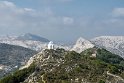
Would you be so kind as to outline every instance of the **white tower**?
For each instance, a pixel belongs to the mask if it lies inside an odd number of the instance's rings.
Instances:
[[[48,49],[54,49],[54,45],[52,41],[50,41],[48,45]]]

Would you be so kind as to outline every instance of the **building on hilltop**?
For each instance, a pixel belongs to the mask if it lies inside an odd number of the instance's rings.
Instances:
[[[90,57],[95,58],[97,57],[97,51],[95,49]]]
[[[48,49],[54,49],[54,45],[52,41],[51,40],[48,44]]]

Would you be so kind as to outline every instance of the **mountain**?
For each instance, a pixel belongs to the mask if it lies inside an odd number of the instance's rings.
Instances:
[[[23,35],[17,37],[18,40],[29,40],[36,41],[45,42],[49,42],[49,40],[45,38],[29,33],[27,33]]]
[[[89,48],[93,48],[94,46],[91,42],[81,37],[77,40],[77,42],[76,43],[71,50],[75,51],[79,53]]]
[[[41,51],[44,47],[45,49],[46,45],[49,41],[48,39],[40,37],[39,36],[27,33],[28,34],[26,34],[19,36],[1,36],[0,39],[0,43],[4,43],[14,45],[20,46],[34,50],[39,51]]]
[[[8,44],[4,44],[0,43],[0,77],[1,77],[7,73],[9,73],[14,70],[21,66],[22,65],[24,65],[30,57],[37,53],[36,51],[29,49],[19,46],[10,45]]]
[[[0,43],[4,43],[14,45],[20,46],[34,50],[38,51],[42,51],[40,50],[47,48],[47,45],[49,41],[48,39],[44,38],[31,34],[28,33],[20,36],[1,36],[0,39]],[[68,46],[54,43],[56,44],[54,44],[55,46],[55,48],[63,48],[67,50],[68,50],[72,47]]]
[[[67,51],[63,49],[50,50],[46,49],[30,58],[30,59],[27,64],[29,64],[18,70],[12,74],[9,75],[5,77],[0,80],[0,83],[124,83],[124,59],[117,55],[113,54],[110,52],[104,49],[95,48],[91,48],[79,53],[81,54],[74,52],[76,51]],[[94,53],[95,50],[97,52],[95,52],[97,56],[98,57],[91,57]]]
[[[100,47],[104,48],[113,53],[119,55],[124,58],[124,36],[99,36],[101,37],[97,37],[93,39],[91,39],[91,42],[97,46]]]

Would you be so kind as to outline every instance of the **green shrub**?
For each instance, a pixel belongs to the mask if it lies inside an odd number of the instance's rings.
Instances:
[[[105,81],[101,80],[100,79],[99,83],[105,83]]]
[[[26,77],[28,77],[33,71],[34,73],[35,67],[35,65],[34,64],[30,64],[32,65],[28,68],[26,68],[22,70],[18,70],[12,74],[9,75],[5,77],[0,80],[0,83],[19,83],[24,81]]]

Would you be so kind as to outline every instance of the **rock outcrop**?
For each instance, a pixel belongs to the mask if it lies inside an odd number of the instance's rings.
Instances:
[[[94,46],[91,42],[81,37],[77,40],[77,42],[76,43],[71,50],[75,51],[79,53],[80,53],[85,50],[89,48],[93,48]]]

